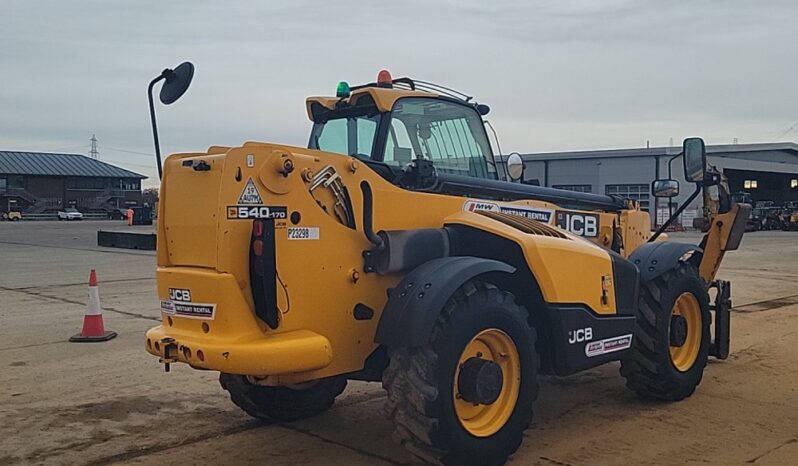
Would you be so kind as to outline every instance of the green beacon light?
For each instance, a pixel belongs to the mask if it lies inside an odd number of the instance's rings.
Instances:
[[[342,98],[349,97],[351,92],[349,84],[345,81],[340,81],[337,86],[336,95],[337,97]]]

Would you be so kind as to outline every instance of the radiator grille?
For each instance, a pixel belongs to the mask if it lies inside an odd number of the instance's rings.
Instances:
[[[479,210],[478,209],[477,213],[493,219],[513,227],[525,233],[535,235],[553,237],[563,239],[569,239],[567,236],[556,228],[544,223],[524,217],[505,213]]]

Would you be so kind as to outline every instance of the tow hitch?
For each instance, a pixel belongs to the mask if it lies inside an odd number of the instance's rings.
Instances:
[[[170,372],[170,367],[171,363],[178,362],[177,355],[178,347],[176,342],[173,338],[167,337],[160,340],[160,345],[163,352],[163,357],[159,358],[159,362],[163,363],[165,372]]]

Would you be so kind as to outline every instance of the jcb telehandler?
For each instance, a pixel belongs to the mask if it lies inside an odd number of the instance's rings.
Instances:
[[[730,285],[714,278],[725,252],[738,248],[750,207],[733,203],[718,173],[706,169],[704,142],[696,138],[685,140],[683,154],[686,179],[697,187],[675,216],[705,189],[717,190],[720,205],[700,245],[671,242],[660,236],[670,221],[651,234],[649,216],[635,201],[603,195],[578,193],[516,183],[523,170],[520,156],[494,157],[483,119],[489,107],[443,86],[407,78],[394,79],[384,70],[373,83],[356,86],[340,83],[335,97],[308,97],[306,104],[312,127],[307,148],[257,142],[172,155],[163,162],[157,238],[157,278],[163,324],[146,332],[146,349],[167,365],[179,362],[220,373],[220,382],[235,404],[254,417],[294,421],[329,409],[349,380],[381,381],[387,392],[386,412],[395,425],[394,438],[424,461],[447,464],[501,464],[519,447],[537,396],[539,374],[568,375],[618,359],[628,387],[643,397],[675,401],[691,395],[700,382],[709,355],[724,359],[729,353]],[[161,100],[169,105],[184,93],[193,75],[193,65],[186,63],[157,77],[150,85],[151,112],[159,170],[161,165],[152,99],[152,87],[162,79]],[[657,180],[651,185],[655,196],[672,196],[679,190],[676,180]]]

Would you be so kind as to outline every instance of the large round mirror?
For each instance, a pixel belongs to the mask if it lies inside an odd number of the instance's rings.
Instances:
[[[517,181],[521,179],[523,175],[524,169],[524,163],[522,157],[517,152],[513,152],[508,156],[506,164],[506,169],[509,176],[512,181]]]
[[[194,67],[192,63],[188,62],[184,62],[172,70],[166,69],[162,74],[165,80],[160,92],[159,97],[162,103],[166,105],[172,104],[182,96],[188,88],[192,80],[194,72]]]

